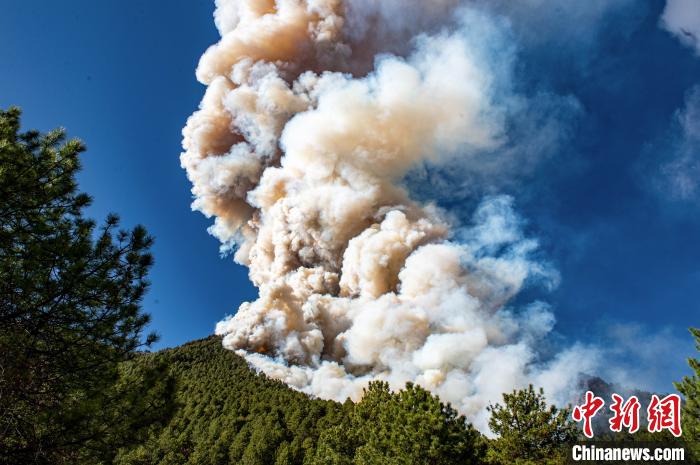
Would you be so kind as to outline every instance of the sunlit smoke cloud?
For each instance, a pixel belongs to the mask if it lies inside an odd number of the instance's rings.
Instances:
[[[544,302],[515,307],[512,300],[525,286],[556,286],[557,272],[539,258],[537,240],[527,237],[510,196],[484,196],[466,225],[433,204],[412,199],[402,180],[421,163],[440,166],[458,159],[463,167],[487,162],[476,155],[510,148],[507,132],[515,110],[524,112],[529,97],[518,95],[512,86],[513,48],[508,45],[509,25],[481,9],[458,8],[455,1],[387,2],[324,0],[218,1],[215,20],[223,39],[204,53],[196,74],[208,87],[200,108],[185,125],[181,161],[193,186],[193,208],[215,219],[210,232],[250,270],[250,278],[259,290],[259,299],[245,304],[215,327],[226,347],[237,351],[259,370],[306,393],[335,400],[359,399],[369,380],[384,379],[396,390],[413,380],[451,402],[483,431],[487,430],[485,407],[503,392],[531,383],[543,386],[552,400],[564,402],[570,398],[580,372],[592,369],[596,353],[579,345],[561,351],[555,357],[543,361],[538,346],[554,326],[554,316]]]

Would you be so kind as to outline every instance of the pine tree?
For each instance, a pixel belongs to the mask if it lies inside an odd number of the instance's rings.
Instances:
[[[503,395],[504,405],[496,404],[488,407],[491,417],[489,424],[491,431],[499,437],[491,442],[488,455],[490,462],[500,464],[556,464],[565,462],[567,452],[563,447],[571,443],[579,436],[575,424],[569,418],[569,409],[558,409],[554,406],[548,407],[542,389],[536,392],[531,384],[527,389],[519,390]]]
[[[152,421],[162,416],[171,387],[164,366],[130,367],[121,363],[134,357],[139,349],[155,341],[155,335],[143,336],[149,317],[141,311],[141,301],[148,284],[146,277],[153,260],[149,252],[152,240],[142,226],[129,231],[118,230],[118,218],[110,215],[100,228],[82,212],[90,204],[90,196],[78,192],[76,175],[80,167],[79,156],[85,147],[77,140],[65,140],[64,130],[55,130],[43,135],[35,131],[20,133],[20,112],[16,107],[0,113],[0,309],[0,463],[96,463],[110,461],[117,447],[135,440]]]
[[[422,388],[408,383],[405,389],[398,392],[391,392],[386,382],[371,382],[367,388],[361,401],[357,405],[346,404],[348,419],[325,432],[320,439],[315,463],[371,465],[384,464],[389,465],[478,464],[483,457],[484,450],[480,435],[471,425],[448,404],[443,404],[438,398]]]
[[[700,360],[696,358],[689,358],[688,363],[693,371],[693,375],[684,377],[682,381],[675,384],[676,388],[685,397],[685,401],[682,412],[682,437],[690,449],[695,459],[700,460]],[[691,333],[695,340],[696,348],[700,353],[700,328],[690,328]]]

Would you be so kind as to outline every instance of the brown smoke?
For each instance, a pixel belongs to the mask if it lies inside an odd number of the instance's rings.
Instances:
[[[545,366],[535,364],[534,343],[552,328],[553,317],[543,304],[535,303],[519,317],[504,307],[531,277],[549,277],[548,269],[529,258],[537,243],[524,238],[508,197],[489,197],[482,202],[471,224],[457,241],[449,215],[434,206],[413,202],[399,181],[415,165],[481,149],[497,149],[504,131],[504,109],[493,100],[495,75],[469,35],[469,11],[448,30],[436,27],[448,19],[452,1],[406,2],[409,12],[395,18],[400,27],[384,25],[390,15],[399,13],[400,2],[321,0],[218,0],[215,21],[223,37],[202,56],[196,75],[208,87],[204,99],[185,127],[181,161],[193,186],[194,208],[216,219],[210,230],[227,248],[236,247],[235,260],[249,267],[251,280],[259,289],[259,299],[242,304],[235,314],[216,325],[226,347],[240,351],[254,367],[305,392],[330,399],[359,398],[362,389],[371,379],[385,379],[396,389],[411,380],[427,387],[458,407],[484,430],[484,406],[502,392],[534,380],[557,394],[574,384],[569,351]],[[407,44],[417,29],[430,31]],[[363,18],[377,28],[359,28]],[[387,50],[404,53],[404,57],[384,54]]]

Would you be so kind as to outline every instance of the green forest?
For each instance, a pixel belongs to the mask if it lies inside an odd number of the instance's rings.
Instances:
[[[315,400],[251,370],[243,358],[223,348],[219,337],[214,336],[171,349],[148,352],[158,336],[145,333],[150,319],[141,306],[153,260],[150,251],[153,240],[142,226],[123,231],[115,215],[99,223],[83,215],[91,197],[79,191],[76,179],[84,146],[78,140],[67,140],[61,129],[45,134],[20,129],[20,111],[15,108],[0,112],[0,318],[0,464],[367,464],[516,464],[565,463],[569,446],[582,437],[568,410],[550,406],[537,386],[505,394],[501,403],[490,406],[492,439],[480,434],[456,410],[422,388],[409,384],[395,393],[383,382],[370,383],[360,403]],[[700,360],[689,360],[694,374],[675,385],[685,398],[683,422],[685,443],[697,454],[700,441]],[[700,330],[691,329],[700,350]],[[633,439],[651,439],[641,433]]]

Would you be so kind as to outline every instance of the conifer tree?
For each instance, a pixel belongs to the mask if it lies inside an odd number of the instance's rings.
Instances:
[[[356,451],[355,462],[360,465],[383,464],[446,464],[479,464],[483,453],[479,433],[451,406],[442,402],[425,389],[410,383],[400,392],[391,393],[387,383],[372,382],[362,400],[356,407],[354,414],[357,419],[357,434],[361,436],[362,446]]]
[[[82,214],[91,197],[78,191],[76,175],[80,167],[79,155],[85,148],[78,140],[66,140],[63,129],[44,134],[34,131],[20,132],[20,111],[14,107],[0,114],[0,463],[97,463],[110,461],[117,447],[132,441],[156,419],[162,417],[170,388],[165,367],[159,366],[126,367],[121,363],[134,357],[139,349],[154,342],[155,336],[142,334],[150,318],[141,309],[141,301],[148,284],[146,277],[153,260],[149,252],[153,240],[142,226],[129,231],[119,230],[118,218],[110,215],[99,228]]]
[[[565,446],[571,444],[578,436],[576,425],[569,418],[569,409],[558,409],[554,406],[548,407],[542,389],[536,391],[531,384],[527,389],[514,391],[509,394],[503,394],[504,405],[497,404],[487,407],[491,415],[489,426],[493,433],[497,435],[497,439],[491,441],[488,456],[490,462],[498,464],[556,464],[565,462],[567,452]]]
[[[348,419],[321,434],[315,463],[371,465],[380,464],[397,465],[478,464],[486,453],[480,435],[450,404],[444,404],[435,396],[421,387],[408,383],[404,389],[398,392],[391,392],[386,382],[371,382],[365,392],[361,401],[355,405],[346,404]]]
[[[685,401],[682,412],[682,438],[689,447],[693,456],[696,460],[700,460],[700,360],[697,358],[688,358],[688,364],[693,371],[693,375],[684,377],[682,381],[675,384],[676,388],[685,397]],[[691,333],[695,340],[696,348],[700,353],[700,328],[690,328]]]

